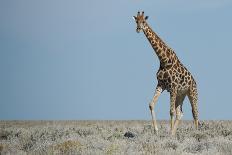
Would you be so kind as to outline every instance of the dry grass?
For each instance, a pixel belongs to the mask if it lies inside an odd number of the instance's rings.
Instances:
[[[172,137],[169,133],[169,126],[168,121],[159,121],[159,134],[155,136],[149,121],[0,121],[0,154],[105,154],[109,155],[114,154],[159,154],[163,155],[170,154],[176,155],[183,154],[232,154],[232,121],[203,121],[200,126],[199,130],[195,130],[191,121],[183,121],[177,131],[176,136]],[[131,133],[133,136],[124,137],[125,133]]]

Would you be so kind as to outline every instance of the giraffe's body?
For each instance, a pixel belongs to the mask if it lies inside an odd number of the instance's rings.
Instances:
[[[182,105],[184,100],[187,94],[190,101],[192,107],[192,111],[196,127],[198,127],[198,119],[197,96],[197,89],[195,80],[191,74],[184,66],[179,60],[174,51],[165,44],[160,38],[149,26],[145,20],[149,17],[144,17],[144,12],[140,15],[139,11],[136,18],[134,15],[135,20],[137,24],[137,32],[142,30],[156,53],[160,61],[160,67],[157,73],[157,77],[158,83],[156,88],[156,92],[151,103],[150,103],[149,107],[151,111],[153,123],[156,131],[158,130],[155,118],[155,115],[153,110],[156,103],[160,94],[166,89],[170,94],[170,98],[171,102],[170,106],[171,126],[172,134],[175,134],[179,121],[183,115],[182,109]],[[174,123],[174,116],[176,113],[176,120]]]

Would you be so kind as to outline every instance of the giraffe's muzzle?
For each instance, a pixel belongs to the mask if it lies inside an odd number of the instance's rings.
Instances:
[[[137,28],[136,31],[138,34],[141,30],[141,28]]]

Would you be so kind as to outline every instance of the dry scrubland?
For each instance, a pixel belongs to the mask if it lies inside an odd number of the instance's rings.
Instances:
[[[159,121],[159,135],[154,135],[149,121],[0,121],[0,154],[164,154],[162,155],[171,154],[210,154],[232,154],[232,121],[202,121],[198,131],[194,130],[193,123],[189,121],[183,121],[177,131],[176,136],[172,137],[169,134],[169,125],[168,121]]]

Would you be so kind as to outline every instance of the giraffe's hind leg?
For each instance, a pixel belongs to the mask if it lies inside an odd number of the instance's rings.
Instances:
[[[183,102],[186,96],[186,94],[182,94],[184,95],[177,96],[175,105],[176,113],[176,117],[173,129],[171,132],[172,135],[175,135],[177,129],[181,119],[183,116],[182,108]]]
[[[187,94],[191,104],[193,117],[194,119],[194,123],[197,130],[198,128],[198,122],[199,124],[198,115],[198,96],[197,89],[195,81],[190,88],[188,94]]]
[[[171,133],[173,133],[174,125],[175,119],[174,121],[175,108],[176,110],[175,105],[177,97],[177,91],[175,90],[171,92],[170,95],[170,125]]]

